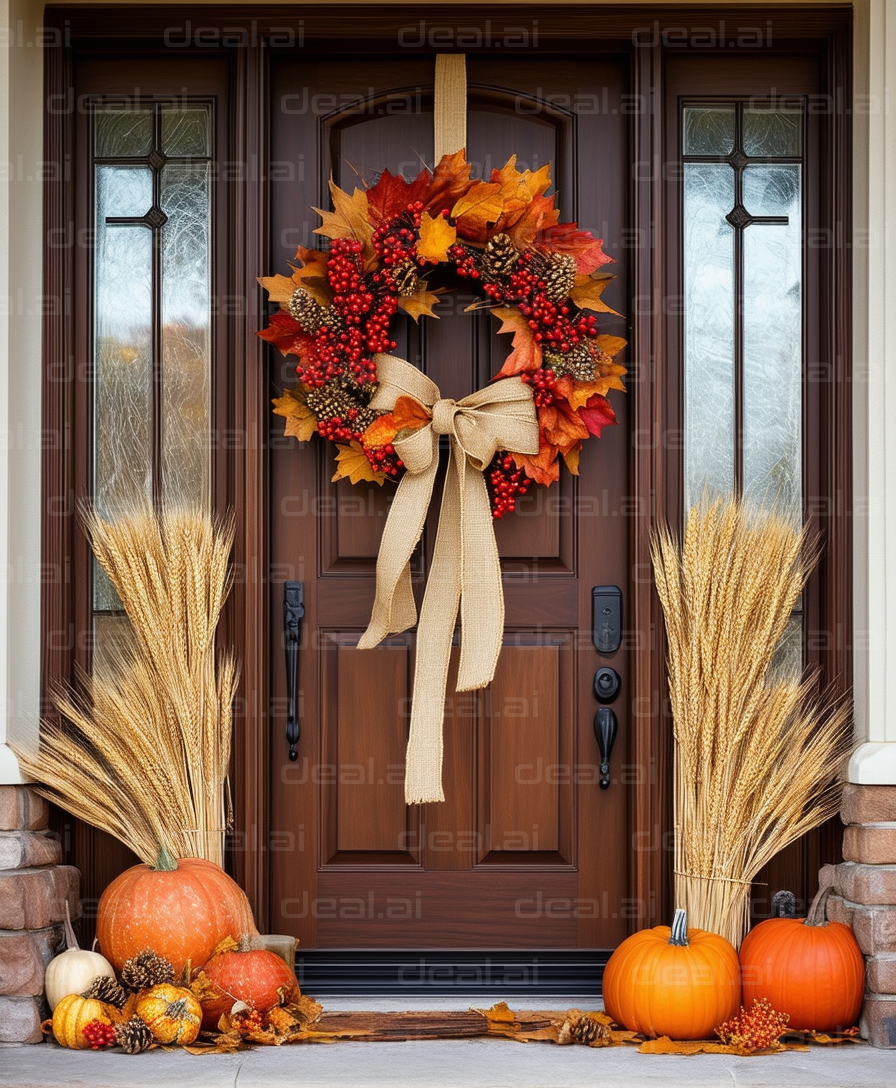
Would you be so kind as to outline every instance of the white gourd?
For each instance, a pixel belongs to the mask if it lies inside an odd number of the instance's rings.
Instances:
[[[68,905],[66,902],[65,937],[66,949],[51,960],[46,969],[45,976],[45,991],[51,1012],[55,1010],[57,1004],[65,997],[72,994],[83,994],[90,989],[95,978],[99,976],[115,977],[114,969],[107,959],[99,953],[80,949],[71,925]]]

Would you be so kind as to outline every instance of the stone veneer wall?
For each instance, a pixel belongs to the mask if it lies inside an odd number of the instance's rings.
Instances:
[[[866,991],[861,1022],[862,1035],[877,1047],[896,1048],[896,786],[850,784],[845,786],[841,808],[841,818],[846,826],[843,844],[843,864],[824,866],[819,877],[821,885],[834,884],[837,894],[828,899],[828,918],[851,925],[866,960]]]
[[[45,967],[60,945],[66,901],[73,919],[79,915],[79,872],[73,866],[60,865],[61,846],[48,830],[48,807],[46,801],[26,786],[0,785],[0,1045],[42,1042],[43,1038],[40,1024],[50,1014],[43,993]]]

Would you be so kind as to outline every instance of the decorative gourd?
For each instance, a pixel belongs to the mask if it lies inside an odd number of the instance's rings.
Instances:
[[[674,1039],[697,1039],[710,1037],[715,1027],[735,1015],[740,1007],[740,976],[737,952],[729,942],[717,934],[696,929],[687,929],[686,910],[678,909],[671,927],[663,926],[642,930],[626,939],[612,954],[603,974],[603,991],[605,1011],[627,1029],[653,1036],[666,1035]]]
[[[162,851],[154,869],[142,863],[125,871],[106,888],[99,902],[97,918],[97,934],[101,950],[118,971],[129,958],[149,948],[171,961],[178,976],[189,960],[194,968],[204,964],[224,937],[258,933],[245,892],[218,866],[201,858],[182,858],[178,862]]]
[[[114,1023],[109,1006],[99,1000],[83,997],[78,994],[69,994],[61,999],[57,1004],[52,1017],[52,1030],[55,1038],[61,1046],[72,1049],[91,1049],[91,1041],[83,1033],[83,1028],[96,1019],[107,1025]]]
[[[201,998],[204,1030],[215,1030],[222,1014],[229,1013],[236,1002],[242,1002],[254,1010],[265,1012],[288,999],[299,996],[299,987],[294,973],[279,955],[263,949],[252,950],[244,939],[238,948],[229,949],[212,957],[202,969],[207,985]]]
[[[826,902],[833,888],[829,885],[817,893],[805,919],[789,917],[770,918],[756,925],[747,935],[742,943],[740,954],[745,1004],[765,996],[778,1011],[789,1014],[791,1028],[824,1031],[844,1029],[856,1023],[862,1003],[864,988],[864,959],[851,929],[842,923],[826,920]]]
[[[136,1013],[150,1029],[155,1039],[164,1044],[189,1044],[197,1038],[200,1029],[202,1010],[198,1000],[190,990],[170,983],[164,983],[153,987],[137,997]]]
[[[45,992],[52,1013],[62,999],[67,995],[84,994],[90,989],[95,977],[106,976],[115,979],[115,971],[107,959],[101,954],[80,948],[72,928],[68,903],[65,904],[66,917],[64,922],[65,950],[51,960],[47,966],[45,973]]]

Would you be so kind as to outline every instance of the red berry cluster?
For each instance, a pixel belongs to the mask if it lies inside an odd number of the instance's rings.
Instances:
[[[491,493],[493,518],[499,519],[506,513],[512,513],[515,509],[516,496],[522,496],[527,492],[530,482],[523,470],[516,468],[513,458],[509,455],[502,456],[498,454],[492,464],[488,477]]]
[[[389,443],[381,447],[371,448],[365,446],[364,451],[373,468],[392,478],[396,478],[404,467],[403,461],[398,456],[393,445]]]
[[[554,390],[558,381],[553,370],[543,367],[531,372],[523,372],[520,376],[523,382],[533,387],[533,397],[536,407],[549,407],[554,401]]]
[[[554,351],[568,352],[586,337],[596,337],[598,333],[596,317],[582,314],[570,319],[571,307],[565,302],[552,301],[547,294],[547,285],[538,272],[538,257],[531,252],[523,254],[516,263],[507,283],[488,282],[483,285],[484,291],[493,301],[517,306],[533,332],[536,343],[551,347]]]
[[[424,204],[418,201],[408,205],[403,212],[378,226],[372,235],[372,245],[383,266],[389,268],[397,266],[414,259],[414,253],[417,236],[416,232],[419,228]]]
[[[481,279],[481,273],[478,264],[477,256],[474,251],[466,249],[463,245],[456,244],[448,248],[448,254],[456,266],[457,273],[461,278]]]
[[[358,428],[355,422],[358,415],[358,410],[353,408],[348,411],[346,420],[338,416],[330,419],[318,419],[318,431],[322,437],[334,442],[348,442],[352,440],[360,440],[366,428]]]
[[[375,382],[376,367],[371,355],[380,352],[393,350],[397,344],[389,336],[389,325],[397,306],[396,298],[387,290],[377,298],[365,282],[361,258],[362,246],[354,240],[342,238],[332,241],[327,266],[328,281],[334,292],[333,307],[340,317],[340,322],[323,326],[314,337],[313,359],[296,368],[300,380],[311,387],[320,388],[347,372],[359,383]]]
[[[99,1019],[93,1019],[82,1028],[82,1033],[88,1041],[92,1050],[99,1050],[116,1045],[116,1034],[114,1026]]]

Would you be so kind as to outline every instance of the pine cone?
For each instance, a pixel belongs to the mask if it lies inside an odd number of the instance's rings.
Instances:
[[[115,978],[108,976],[96,976],[87,995],[88,999],[95,999],[120,1009],[124,1006],[127,996],[124,989]]]
[[[137,1054],[149,1048],[153,1042],[152,1032],[146,1023],[138,1016],[134,1016],[126,1022],[115,1026],[115,1041],[129,1054]]]
[[[322,326],[329,323],[329,308],[322,307],[309,293],[306,289],[299,287],[293,294],[288,304],[289,312],[297,322],[301,325],[303,330],[310,335],[316,334]]]
[[[545,293],[549,300],[556,302],[565,300],[569,297],[575,285],[576,266],[575,259],[571,254],[559,253],[551,253],[542,277],[545,283]]]
[[[589,1045],[609,1037],[609,1028],[598,1020],[586,1013],[581,1013],[577,1010],[570,1010],[557,1042]]]
[[[401,295],[408,296],[415,294],[423,285],[413,261],[408,261],[392,269],[392,279],[395,286]]]
[[[309,391],[306,396],[306,405],[320,421],[338,418],[345,422],[351,422],[354,430],[364,432],[377,416],[357,394],[357,387],[343,386],[333,384]],[[357,414],[350,418],[352,410]]]
[[[552,370],[558,378],[570,374],[576,381],[589,382],[595,379],[595,364],[590,345],[586,342],[578,345],[568,352],[562,353],[544,351],[543,356],[544,364]]]
[[[499,279],[507,275],[520,256],[510,237],[504,233],[500,233],[493,236],[486,245],[484,256],[484,270],[490,278]]]
[[[173,981],[175,974],[174,969],[170,961],[160,956],[153,949],[147,949],[125,962],[120,973],[120,977],[123,987],[134,992],[138,992],[156,985]]]

